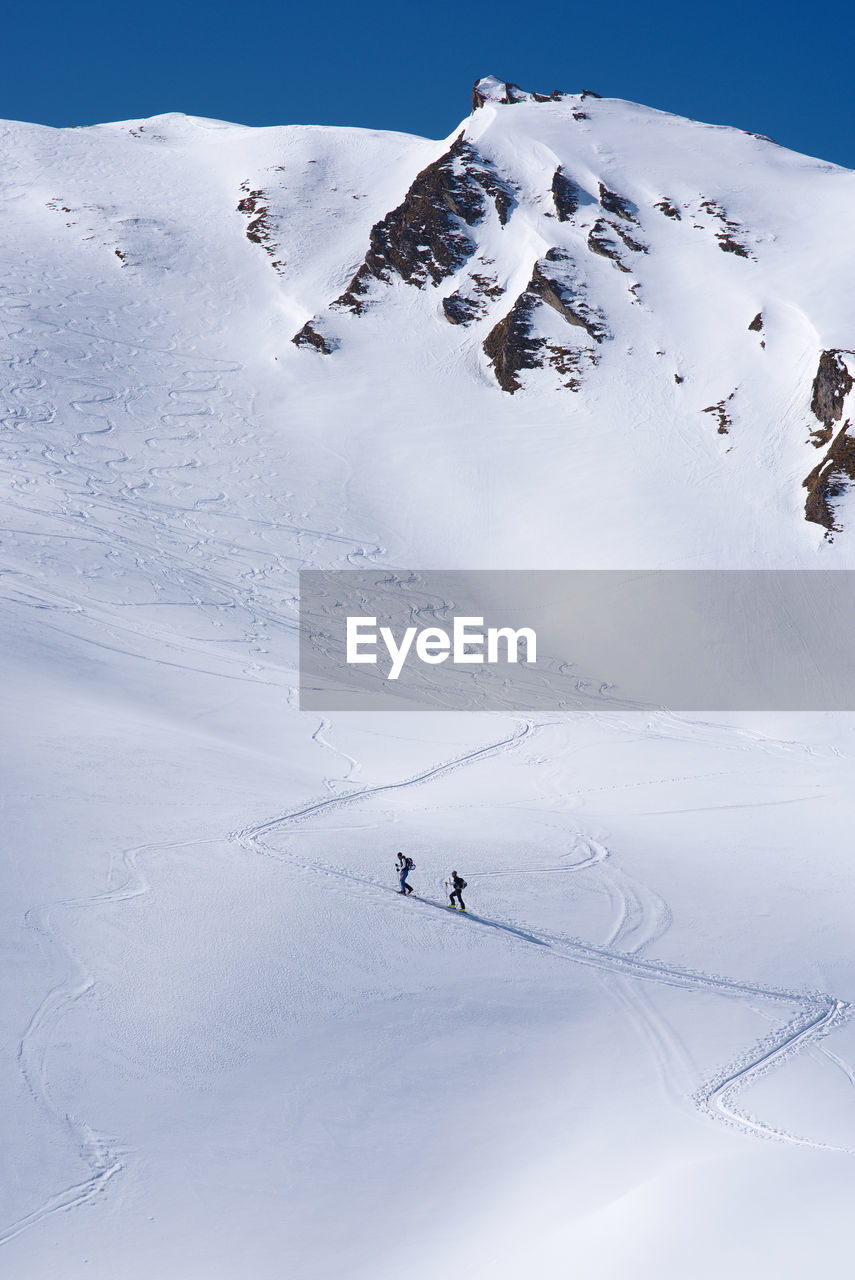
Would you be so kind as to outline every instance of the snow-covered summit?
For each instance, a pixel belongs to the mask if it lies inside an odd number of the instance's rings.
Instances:
[[[455,353],[455,367],[478,381],[491,376],[505,393],[553,396],[555,411],[578,416],[593,397],[607,419],[632,417],[642,405],[670,433],[669,423],[710,423],[743,476],[763,458],[749,484],[761,487],[769,470],[768,441],[779,438],[778,460],[786,474],[803,473],[784,501],[792,509],[800,499],[808,517],[832,535],[842,524],[839,509],[855,470],[848,462],[848,419],[841,401],[820,432],[811,413],[818,377],[854,345],[855,312],[839,271],[849,252],[846,230],[855,214],[855,177],[843,169],[794,154],[752,133],[706,125],[597,95],[531,94],[490,76],[475,83],[473,114],[443,152],[415,176],[400,201],[370,232],[364,260],[342,291],[302,324],[293,342],[329,356],[359,339],[351,316],[390,320],[387,332],[397,348],[411,325],[420,344]],[[401,284],[420,290],[422,300],[399,297]],[[835,447],[817,460],[815,448]]]
[[[710,126],[589,92],[530,94],[492,76],[477,81],[473,113],[448,140],[437,142],[363,130],[304,127],[252,129],[175,114],[67,132],[12,125],[6,128],[8,234],[51,270],[54,257],[120,295],[149,300],[168,274],[182,292],[226,292],[230,315],[246,334],[260,328],[253,358],[271,362],[295,414],[305,405],[338,418],[355,385],[386,385],[391,361],[402,414],[425,405],[424,440],[435,454],[450,410],[469,423],[493,421],[499,438],[534,419],[550,434],[548,476],[532,453],[509,443],[494,449],[493,467],[505,458],[508,485],[524,466],[540,513],[530,551],[493,526],[475,561],[525,562],[540,544],[572,548],[575,563],[621,563],[627,526],[645,563],[742,563],[749,544],[764,563],[811,564],[820,545],[824,563],[848,563],[844,538],[852,477],[848,370],[855,344],[855,306],[845,285],[849,227],[855,216],[855,175],[735,129]],[[429,508],[445,474],[420,467],[416,488]],[[569,508],[563,490],[587,476]]]
[[[524,102],[560,101],[566,95],[557,89],[548,95],[526,92],[517,85],[510,82],[505,82],[494,76],[487,76],[476,81],[473,90],[473,111],[487,103],[514,104]]]

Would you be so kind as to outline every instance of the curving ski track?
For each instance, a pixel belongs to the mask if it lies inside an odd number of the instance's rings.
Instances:
[[[37,324],[57,331],[62,368],[43,369],[46,351],[26,348],[13,367],[20,380],[8,390],[12,409],[2,421],[37,468],[44,487],[32,493],[13,483],[16,500],[5,504],[18,526],[32,513],[53,521],[55,529],[10,528],[17,538],[109,546],[111,558],[122,557],[149,573],[155,592],[180,586],[186,603],[242,613],[250,653],[258,651],[266,624],[294,629],[295,623],[270,596],[265,570],[248,567],[234,576],[213,558],[197,564],[171,522],[193,518],[188,529],[204,547],[210,536],[196,515],[222,503],[222,492],[183,482],[203,467],[199,425],[212,415],[210,396],[216,387],[232,433],[244,431],[250,415],[225,384],[239,364],[148,341],[149,321],[133,344],[107,332],[58,324],[38,313]],[[753,1082],[819,1042],[850,1016],[851,1008],[827,993],[789,992],[648,960],[638,953],[661,938],[671,920],[666,903],[611,865],[607,883],[617,906],[617,918],[603,945],[542,932],[515,921],[471,916],[466,927],[488,929],[601,973],[609,994],[637,1026],[669,1081],[682,1047],[646,997],[645,985],[655,984],[798,1008],[798,1012],[696,1089],[692,1101],[704,1116],[752,1135],[819,1149],[848,1151],[792,1134],[754,1117],[738,1104],[740,1096]],[[18,1048],[18,1065],[31,1095],[58,1127],[68,1130],[90,1176],[50,1196],[41,1205],[0,1232],[0,1246],[53,1215],[93,1201],[124,1170],[126,1157],[118,1142],[65,1111],[52,1096],[46,1063],[61,1019],[94,989],[95,980],[52,927],[51,912],[125,900],[149,891],[137,861],[146,854],[201,841],[147,844],[124,853],[125,882],[115,890],[28,913],[28,924],[65,953],[69,976],[47,993],[22,1034]],[[196,639],[143,619],[133,605],[101,599],[88,590],[81,600],[66,595],[45,571],[29,583],[26,604],[53,613],[58,631],[65,616],[82,615],[101,630],[87,642],[131,654],[136,636],[159,641],[161,657],[145,654],[145,660],[171,666],[213,670],[224,678],[282,685],[289,674],[269,661],[249,665],[241,652],[218,654],[214,667],[210,639]],[[265,843],[265,836],[375,796],[424,785],[450,772],[516,748],[536,727],[526,721],[511,735],[400,780],[326,796],[236,832],[232,838],[245,849],[349,881],[355,892],[394,893],[376,880],[276,850]],[[116,442],[118,415],[145,427],[146,415],[137,413],[133,390],[113,387],[91,376],[93,341],[99,345],[102,371],[141,353],[162,353],[185,367],[173,369],[176,382],[156,385],[163,434],[143,438],[148,459],[174,440],[181,443],[182,464],[160,459],[140,466]],[[384,555],[381,546],[350,537],[336,529],[311,528],[305,515],[269,519],[217,509],[217,517],[262,540],[272,529],[294,535],[296,551],[305,539],[333,543],[350,563],[371,563]],[[49,378],[83,390],[68,397],[69,409],[79,419],[67,438],[47,447],[32,429],[54,420],[58,411],[42,400]],[[579,872],[606,862],[608,851],[588,840],[586,857],[569,866],[533,869],[541,874]],[[146,490],[146,515],[141,529],[127,518],[127,497]],[[329,724],[323,721],[312,737],[348,762],[351,781],[362,766],[323,737]],[[186,507],[167,500],[158,488],[159,476],[169,474],[168,492],[186,498]],[[98,477],[91,454],[96,445],[110,486]],[[677,718],[658,714],[662,731],[674,735]],[[852,1080],[848,1064],[821,1049]],[[431,912],[429,904],[411,903],[411,910]],[[130,622],[117,620],[119,604]]]
[[[793,992],[692,970],[640,957],[638,952],[666,930],[671,918],[663,901],[613,868],[609,873],[621,904],[618,921],[603,946],[538,930],[511,920],[486,919],[470,913],[467,926],[500,932],[566,960],[622,980],[620,986],[610,983],[610,992],[629,1015],[642,1020],[642,1030],[654,1055],[663,1063],[677,1052],[667,1025],[628,984],[629,979],[734,997],[795,1005],[801,1011],[703,1084],[693,1097],[696,1108],[711,1119],[734,1126],[751,1135],[817,1149],[853,1152],[793,1134],[753,1117],[735,1103],[740,1093],[758,1078],[816,1043],[848,1018],[852,1008],[829,994]],[[35,1012],[19,1043],[19,1067],[33,1097],[57,1123],[67,1126],[91,1172],[89,1178],[48,1198],[40,1207],[0,1232],[0,1246],[57,1212],[73,1209],[96,1198],[124,1167],[123,1153],[116,1140],[93,1131],[85,1122],[61,1111],[51,1096],[45,1063],[55,1025],[74,1003],[93,991],[94,981],[67,946],[63,947],[73,969],[68,978],[50,991]],[[346,795],[327,796],[234,832],[229,838],[246,850],[347,881],[357,890],[393,894],[394,890],[372,878],[272,848],[263,838],[275,831],[306,822],[323,812],[354,805],[368,798],[426,784],[449,773],[518,747],[537,727],[526,720],[509,736],[444,761],[403,780],[364,787]],[[87,899],[56,903],[55,907],[81,908],[126,900],[148,892],[149,886],[137,863],[142,854],[213,841],[184,841],[145,845],[126,851],[122,859],[126,874],[123,884]],[[609,850],[585,837],[586,855],[572,865],[537,869],[542,873],[577,873],[606,862]],[[30,926],[57,943],[48,913],[30,913]],[[346,760],[354,773],[359,765],[321,736],[330,726],[322,721],[313,737]],[[433,904],[423,899],[410,903],[411,910],[433,911]],[[481,873],[485,876],[515,874],[511,871]]]
[[[799,1012],[701,1085],[692,1098],[698,1110],[712,1120],[738,1127],[751,1135],[818,1149],[855,1154],[855,1150],[811,1140],[755,1118],[735,1103],[739,1094],[762,1076],[815,1044],[851,1017],[852,1007],[827,992],[794,992],[642,958],[636,952],[662,935],[670,922],[670,911],[658,896],[631,883],[621,872],[613,873],[622,901],[621,917],[606,943],[598,946],[577,938],[541,932],[510,920],[487,920],[467,912],[471,926],[509,932],[524,942],[551,950],[556,956],[622,978],[745,999],[759,999],[797,1007]],[[389,893],[396,891],[373,879],[277,850],[264,843],[265,835],[330,810],[355,804],[368,797],[422,784],[475,761],[515,747],[536,727],[527,721],[512,736],[433,767],[403,781],[366,787],[347,795],[324,798],[233,833],[232,838],[244,848],[302,867],[342,878],[362,888]],[[664,1054],[674,1047],[666,1045],[661,1019],[643,1007],[639,1010],[646,1023],[648,1036]],[[540,870],[578,872],[606,860],[608,851],[588,840],[589,856],[572,866]]]
[[[31,1017],[18,1045],[17,1058],[19,1069],[32,1097],[59,1126],[66,1128],[91,1172],[89,1177],[49,1197],[34,1210],[0,1231],[0,1246],[57,1212],[73,1209],[93,1200],[104,1191],[109,1181],[125,1168],[125,1153],[115,1137],[95,1131],[86,1122],[63,1110],[52,1097],[46,1063],[56,1025],[74,1005],[95,990],[95,980],[68,945],[59,943],[48,912],[32,909],[26,916],[27,924],[63,951],[71,966],[70,976],[50,990]],[[118,903],[146,894],[151,886],[138,868],[138,859],[144,853],[211,843],[211,839],[146,844],[126,851],[121,859],[128,877],[117,887],[84,899],[70,899],[55,903],[51,910],[89,908],[106,903]]]

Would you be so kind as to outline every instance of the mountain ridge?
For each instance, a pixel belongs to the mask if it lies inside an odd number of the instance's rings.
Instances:
[[[640,195],[635,175],[635,200],[612,189],[586,165],[572,162],[572,140],[539,190],[529,190],[527,213],[538,215],[543,251],[531,265],[528,283],[517,292],[491,272],[500,238],[485,236],[488,247],[483,253],[478,231],[488,215],[487,195],[492,195],[499,226],[505,229],[524,196],[514,174],[483,151],[483,142],[501,111],[562,110],[568,126],[592,119],[579,105],[590,97],[599,111],[615,104],[647,118],[651,110],[591,94],[531,94],[492,76],[475,82],[472,114],[445,153],[417,175],[401,203],[372,228],[368,253],[344,293],[330,303],[331,309],[346,307],[355,314],[382,303],[375,286],[397,279],[423,290],[453,282],[455,288],[441,298],[442,312],[453,325],[468,326],[490,317],[489,330],[481,334],[482,349],[501,389],[512,395],[525,387],[525,371],[553,367],[565,389],[579,392],[586,372],[599,364],[598,345],[614,336],[606,307],[590,300],[592,272],[585,269],[588,253],[599,256],[633,279],[627,293],[642,309],[645,269],[638,256],[651,253],[640,220],[655,210],[673,224],[689,223],[693,230],[707,231],[721,252],[755,263],[765,245],[775,243],[781,231],[773,227],[754,231],[729,214],[714,177],[691,200],[677,201],[661,182]],[[804,478],[806,520],[822,525],[828,538],[841,530],[834,509],[855,478],[848,418],[831,450]],[[326,335],[323,312],[308,318],[291,341],[331,356],[341,339]],[[756,156],[779,145],[760,135],[687,121],[656,112],[666,128],[717,129],[728,139],[749,139]],[[734,417],[724,409],[739,388],[733,388],[698,411],[715,415],[721,435],[731,433]],[[740,322],[748,333],[760,333],[759,350],[768,349],[762,304],[751,319],[747,303]],[[551,245],[541,229],[548,217],[584,234]],[[817,351],[813,388],[826,376],[822,371],[840,348],[826,347]],[[797,247],[808,274],[815,258],[812,237]],[[561,333],[545,322],[544,304],[565,320]],[[679,356],[672,376],[679,387],[687,381]],[[788,152],[794,164],[814,171],[816,164]],[[819,161],[822,174],[849,172]],[[812,431],[811,442],[818,447],[829,442]],[[765,283],[753,284],[760,305]],[[660,252],[674,252],[660,237]],[[855,200],[849,192],[849,205],[855,214]],[[550,192],[554,208],[544,208]],[[473,258],[477,269],[464,270]],[[762,166],[754,185],[763,181]],[[816,392],[810,403],[815,416]],[[702,264],[709,278],[711,264]]]

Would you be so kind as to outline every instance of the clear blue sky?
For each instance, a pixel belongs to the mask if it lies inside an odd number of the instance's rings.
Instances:
[[[855,167],[851,46],[855,30],[855,6],[834,0],[822,5],[704,3],[699,0],[564,2],[436,2],[413,6],[402,0],[346,5],[337,0],[237,3],[220,0],[149,0],[124,4],[111,0],[26,2],[6,5],[3,22],[5,56],[0,74],[0,117],[57,125],[94,123],[178,111],[253,124],[315,123],[359,125],[443,137],[469,112],[471,82],[490,73],[539,91],[591,89],[714,123],[730,124],[768,135],[794,149]]]

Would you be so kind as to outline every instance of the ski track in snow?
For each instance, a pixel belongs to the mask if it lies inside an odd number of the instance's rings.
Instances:
[[[20,349],[9,362],[15,377],[6,394],[11,407],[0,419],[9,434],[11,452],[0,460],[12,476],[4,506],[14,519],[4,520],[0,532],[34,550],[25,589],[12,579],[13,593],[0,595],[0,601],[55,614],[52,623],[40,618],[41,625],[72,636],[75,617],[96,625],[98,637],[86,639],[107,650],[173,666],[283,687],[293,683],[293,670],[252,660],[266,653],[266,627],[297,633],[296,607],[283,614],[281,583],[268,581],[273,563],[279,571],[280,546],[267,547],[268,536],[292,535],[292,567],[315,562],[319,556],[300,557],[305,541],[332,544],[349,564],[365,566],[383,556],[383,548],[284,512],[266,520],[252,511],[220,510],[225,493],[205,491],[204,423],[216,416],[229,432],[228,446],[245,443],[252,435],[252,404],[240,405],[228,380],[244,370],[240,363],[180,348],[177,342],[147,340],[157,323],[148,318],[132,343],[110,331],[118,316],[111,309],[96,315],[89,327],[50,319],[38,302],[29,315],[30,330],[14,326],[11,313],[20,304],[0,298],[0,318]],[[206,628],[222,628],[220,617],[243,630],[223,642],[215,634],[195,639],[151,618],[156,607],[205,609]],[[80,590],[71,596],[52,580],[50,544],[55,541],[58,556],[79,547],[107,554],[103,563],[81,573]],[[102,599],[98,590],[106,565],[113,585],[126,575],[128,565],[142,571],[152,593],[149,599]],[[152,355],[169,356],[172,368],[146,370],[157,378],[140,390],[106,380],[109,372],[124,375],[123,362]],[[204,525],[208,509],[235,527],[234,559],[216,553],[215,534]],[[46,445],[37,429],[72,415],[83,418]],[[139,640],[153,640],[176,655],[174,660],[139,652]],[[69,389],[66,409],[45,399],[49,383]],[[145,460],[143,451],[165,454],[176,441],[182,447],[162,464]],[[121,424],[137,457],[111,442]],[[150,416],[134,402],[144,396],[154,397],[156,407]],[[33,345],[32,336],[47,329],[52,346]],[[127,501],[145,495],[144,507],[136,511]],[[136,303],[118,309],[130,321]],[[153,418],[161,424],[161,433],[152,435]],[[24,527],[33,516],[40,518],[36,528]],[[160,475],[168,475],[168,486],[159,486]]]
[[[809,1148],[855,1155],[855,1151],[799,1136],[754,1117],[738,1105],[738,1096],[750,1085],[797,1054],[809,1050],[823,1054],[855,1085],[853,1069],[820,1041],[850,1017],[852,1007],[826,993],[793,992],[643,958],[639,952],[666,933],[671,917],[666,902],[611,864],[606,885],[617,905],[617,917],[603,945],[541,931],[519,921],[483,918],[467,911],[468,926],[505,934],[514,942],[537,947],[557,958],[597,970],[608,994],[632,1023],[651,1054],[666,1088],[677,1103],[686,1101],[687,1091],[675,1081],[691,1074],[686,1051],[664,1017],[647,998],[646,983],[727,997],[795,1006],[799,1011],[701,1085],[690,1099],[703,1115],[752,1135]],[[96,982],[65,942],[59,943],[49,912],[33,909],[26,918],[30,926],[63,950],[71,965],[71,974],[47,994],[32,1017],[20,1041],[17,1062],[32,1097],[55,1122],[69,1130],[91,1176],[50,1196],[38,1208],[0,1231],[0,1246],[54,1214],[92,1202],[124,1168],[128,1153],[115,1138],[96,1132],[81,1119],[63,1110],[52,1097],[47,1061],[57,1024],[74,1005],[93,991]],[[324,797],[232,833],[229,838],[245,850],[346,882],[358,892],[394,894],[395,890],[375,879],[271,847],[264,836],[369,798],[427,784],[456,770],[515,749],[540,726],[523,720],[511,735],[439,763],[405,779],[368,786],[347,794]],[[149,892],[149,883],[137,865],[143,855],[216,841],[212,839],[159,842],[135,847],[121,855],[126,878],[118,885],[94,896],[57,903],[50,910],[90,908],[105,903],[119,903]],[[576,837],[585,854],[579,861],[563,866],[471,873],[472,879],[519,874],[573,874],[605,865],[610,855],[604,846],[580,833]],[[323,719],[311,737],[350,764],[349,779],[361,766],[324,737],[331,724]],[[415,895],[407,909],[429,912],[446,905]]]
[[[580,939],[543,932],[512,920],[488,919],[466,912],[473,926],[506,932],[525,943],[548,949],[556,956],[620,979],[615,996],[627,1014],[635,1022],[668,1080],[678,1061],[685,1067],[685,1051],[663,1017],[653,1009],[642,986],[628,980],[755,1001],[759,999],[797,1007],[798,1012],[699,1087],[692,1098],[695,1105],[705,1116],[757,1136],[815,1149],[855,1154],[855,1150],[812,1140],[760,1120],[737,1105],[738,1094],[795,1055],[817,1045],[823,1037],[849,1020],[852,1006],[824,992],[793,992],[644,958],[637,953],[664,934],[672,917],[665,901],[615,868],[609,868],[612,885],[620,904],[618,918],[605,943],[597,946]],[[453,770],[515,747],[537,727],[527,720],[511,737],[445,762],[405,780],[368,787],[352,793],[324,798],[234,833],[232,838],[246,849],[322,874],[339,877],[363,889],[392,894],[396,891],[378,881],[272,848],[263,838],[268,834],[369,797],[426,783]],[[584,836],[589,856],[571,866],[535,869],[541,872],[577,872],[605,862],[609,851]],[[853,1072],[837,1055],[827,1054],[851,1081]],[[445,906],[417,896],[409,905]],[[482,873],[486,875],[510,875],[512,871]]]
[[[193,472],[203,465],[191,449],[202,437],[193,420],[212,417],[215,391],[233,419],[233,430],[249,435],[250,412],[234,408],[221,380],[242,370],[240,363],[180,350],[177,342],[146,342],[156,323],[149,319],[132,343],[105,329],[117,319],[109,310],[90,328],[54,321],[37,309],[27,314],[30,330],[14,324],[12,310],[30,308],[28,302],[0,301],[7,340],[20,339],[24,348],[9,361],[14,380],[6,391],[11,408],[0,421],[10,431],[15,449],[0,460],[14,474],[4,508],[19,517],[20,528],[5,519],[1,532],[38,549],[24,587],[0,595],[0,605],[52,614],[53,622],[40,617],[40,626],[67,636],[78,634],[60,620],[78,618],[94,629],[84,637],[88,645],[159,665],[211,673],[217,677],[290,688],[292,673],[250,658],[263,652],[265,625],[297,631],[296,614],[290,619],[261,594],[268,585],[255,567],[242,568],[236,578],[224,571],[211,554],[195,562],[189,552],[210,540],[190,522],[225,495],[190,493],[188,505],[158,499],[155,487],[160,473]],[[53,926],[53,913],[124,901],[149,891],[137,864],[140,855],[206,842],[196,840],[147,844],[124,853],[125,880],[119,887],[85,899],[66,900],[26,912],[27,925],[61,951],[69,967],[69,975],[46,994],[23,1032],[16,1051],[19,1069],[30,1095],[57,1126],[67,1131],[91,1175],[47,1198],[39,1207],[0,1231],[0,1246],[52,1215],[91,1202],[125,1166],[126,1154],[115,1138],[98,1132],[53,1100],[48,1061],[57,1025],[76,1003],[92,993],[96,980]],[[156,415],[165,432],[144,437],[144,448],[156,452],[178,441],[182,447],[182,463],[150,464],[134,472],[133,484],[122,479],[122,466],[136,461],[112,442],[120,412],[144,426],[147,418],[134,412],[134,391],[109,384],[105,375],[146,352],[167,355],[183,366],[174,369],[175,382],[148,388],[169,405]],[[84,544],[109,555],[113,574],[123,575],[122,557],[148,575],[156,593],[173,587],[185,597],[140,602],[99,599],[89,588],[73,597],[47,576],[45,549],[55,540],[60,550]],[[383,548],[334,529],[312,528],[307,520],[278,515],[275,521],[233,512],[217,513],[260,538],[270,533],[293,535],[295,554],[307,538],[313,550],[319,541],[332,543],[350,565],[366,565],[382,557]],[[211,653],[212,639],[177,634],[141,616],[158,603],[240,613],[246,621],[243,636],[233,638],[234,652]],[[85,389],[67,398],[71,413],[85,420],[58,442],[46,445],[32,430],[57,420],[58,408],[39,399],[49,381]],[[148,489],[143,515],[128,512],[127,498]],[[50,331],[51,347],[31,343],[33,326]],[[181,481],[170,473],[168,493],[181,494]],[[131,615],[125,626],[115,615],[119,606]],[[140,641],[157,643],[158,654],[140,648]],[[23,472],[16,454],[25,455],[30,471]],[[33,515],[41,519],[36,529],[25,527]],[[349,757],[352,777],[362,767]],[[315,562],[294,554],[294,564]],[[314,737],[324,746],[322,725]]]
[[[105,903],[119,903],[149,893],[149,882],[138,868],[138,859],[142,854],[185,847],[197,847],[213,840],[160,842],[139,846],[124,853],[121,860],[127,877],[117,887],[84,899],[69,899],[55,904],[50,910],[31,909],[26,916],[27,924],[63,952],[71,967],[69,976],[50,990],[34,1013],[18,1044],[17,1057],[20,1072],[33,1099],[57,1125],[69,1132],[82,1160],[90,1167],[90,1177],[50,1196],[37,1208],[0,1231],[0,1247],[57,1212],[71,1210],[90,1202],[103,1192],[112,1178],[123,1171],[128,1153],[113,1136],[97,1132],[84,1121],[61,1107],[53,1098],[48,1067],[48,1057],[53,1044],[57,1025],[76,1003],[94,992],[96,981],[66,942],[58,942],[50,912],[62,909],[89,909]]]
[[[249,413],[234,402],[225,381],[242,366],[154,338],[161,325],[153,317],[134,325],[134,302],[122,309],[138,337],[130,343],[115,332],[117,313],[105,309],[90,326],[52,320],[45,302],[23,288],[22,301],[6,298],[1,316],[23,348],[9,367],[17,380],[7,390],[11,408],[2,421],[11,434],[8,461],[16,500],[4,504],[15,516],[44,518],[35,530],[24,527],[3,530],[38,547],[40,576],[5,599],[53,614],[53,628],[72,634],[61,620],[80,617],[96,629],[86,642],[147,661],[281,687],[290,675],[262,657],[265,625],[297,628],[267,596],[266,568],[249,567],[258,543],[241,547],[249,566],[230,576],[209,546],[216,536],[203,526],[206,511],[238,524],[236,537],[290,533],[294,566],[305,544],[331,543],[351,565],[381,561],[384,549],[285,512],[275,522],[219,509],[225,495],[215,486],[203,491],[202,428],[214,413],[215,390],[231,436],[249,430]],[[500,933],[514,945],[535,946],[561,960],[593,969],[624,1015],[633,1022],[677,1099],[687,1098],[675,1078],[688,1070],[681,1042],[648,997],[651,984],[798,1009],[795,1013],[699,1087],[692,1098],[700,1113],[752,1135],[824,1150],[844,1150],[786,1132],[751,1116],[739,1106],[739,1096],[754,1082],[804,1050],[823,1053],[855,1084],[852,1068],[821,1042],[850,1015],[850,1007],[826,993],[789,992],[664,963],[642,956],[670,927],[670,911],[663,899],[616,868],[603,845],[579,834],[583,858],[569,865],[480,873],[490,875],[569,874],[600,868],[616,914],[601,945],[537,930],[517,921],[470,916],[466,926]],[[53,925],[56,912],[124,901],[149,892],[138,862],[143,856],[211,841],[186,841],[147,844],[124,852],[122,883],[94,896],[29,910],[26,922],[66,957],[68,976],[45,995],[20,1038],[17,1063],[31,1096],[58,1127],[68,1131],[90,1176],[54,1194],[0,1233],[0,1246],[51,1216],[91,1202],[124,1170],[128,1154],[118,1142],[65,1111],[53,1096],[48,1062],[57,1026],[78,1002],[90,996],[96,981]],[[518,747],[537,727],[525,721],[511,735],[405,778],[323,797],[234,833],[231,840],[247,851],[290,863],[316,874],[339,877],[357,894],[393,894],[395,890],[375,880],[273,848],[264,838],[372,797],[416,787]],[[124,601],[97,599],[89,582],[80,597],[64,594],[48,575],[50,540],[108,548],[114,566],[126,561],[149,575],[156,591],[183,591],[183,599]],[[147,618],[155,603],[240,614],[244,630],[213,662],[211,637],[195,641]],[[155,416],[162,429],[157,435],[134,403],[143,394],[122,382],[123,368],[148,352],[170,358],[174,381],[145,389],[161,398]],[[74,426],[53,445],[39,439],[39,429],[56,421],[58,410],[43,399],[49,384],[67,384]],[[326,738],[331,723],[322,721],[312,738],[349,764],[344,783],[352,787],[362,765]],[[119,414],[138,426],[144,464],[119,445]],[[128,499],[145,495],[145,516],[138,527],[128,516]],[[677,737],[678,718],[658,715],[661,736]],[[698,471],[707,464],[707,450],[688,437]],[[159,656],[133,648],[133,640],[156,641]],[[422,899],[406,909],[427,913],[434,908]],[[695,741],[703,726],[695,723],[682,730]],[[462,346],[456,358],[474,363],[471,352]],[[82,307],[92,313],[92,295],[83,293]],[[125,626],[116,615],[120,608],[132,617]],[[51,346],[31,345],[44,332]],[[27,473],[18,465],[22,455],[31,466]],[[169,449],[181,444],[180,462]],[[15,312],[27,313],[28,330]],[[214,313],[214,295],[203,302]],[[72,288],[64,304],[79,296]]]
[[[662,899],[610,864],[605,884],[615,903],[615,923],[601,946],[542,932],[511,920],[486,920],[470,914],[469,925],[502,933],[517,944],[536,946],[559,958],[599,970],[606,992],[638,1030],[673,1097],[685,1101],[687,1091],[674,1082],[689,1075],[684,1048],[644,990],[649,982],[732,997],[796,1005],[799,1013],[701,1086],[692,1099],[703,1114],[757,1136],[820,1149],[838,1149],[781,1130],[751,1116],[737,1105],[738,1095],[753,1082],[804,1049],[817,1048],[852,1080],[850,1067],[820,1044],[822,1038],[846,1019],[850,1008],[828,995],[787,992],[700,973],[640,958],[639,953],[663,935],[670,922],[670,911]],[[95,980],[53,928],[51,912],[126,900],[149,891],[137,863],[142,855],[201,842],[183,841],[145,845],[124,853],[125,881],[118,887],[87,899],[57,903],[49,910],[32,909],[26,918],[30,926],[63,950],[71,968],[68,977],[46,994],[23,1034],[18,1049],[19,1069],[33,1098],[58,1127],[66,1129],[90,1172],[88,1177],[48,1197],[41,1205],[0,1232],[0,1246],[56,1213],[68,1211],[95,1200],[125,1167],[127,1153],[115,1138],[94,1131],[84,1120],[63,1110],[52,1097],[48,1060],[57,1025],[73,1006],[93,991]],[[441,776],[517,747],[536,727],[525,721],[511,736],[433,766],[409,778],[327,796],[232,834],[243,848],[347,881],[357,892],[394,893],[377,881],[270,848],[264,836],[372,797],[430,783]],[[204,574],[184,556],[161,545],[158,549],[161,575],[192,584],[208,598],[213,588],[230,607],[244,607],[250,616],[252,630],[243,637],[244,643],[257,644],[256,628],[268,621],[283,626],[284,618],[265,609],[249,579],[239,586],[204,563]],[[135,651],[106,639],[123,631],[106,601],[61,599],[47,583],[40,583],[40,595],[27,601],[38,608],[83,615],[99,627],[99,639],[89,641],[125,654]],[[187,667],[188,650],[210,655],[209,642],[173,637],[136,619],[125,629],[128,636],[151,638],[176,651],[175,667]],[[109,535],[113,550],[135,558],[151,556],[151,546],[125,528],[99,525],[88,508],[87,536]],[[481,873],[491,875],[576,873],[604,864],[609,851],[583,836],[587,855],[571,865]],[[363,562],[381,556],[382,550],[335,532],[292,526],[297,537],[328,538],[352,548],[346,558]],[[330,723],[323,720],[311,737],[347,762],[350,770],[343,781],[351,785],[362,765],[327,739]],[[264,675],[236,654],[228,654],[225,666],[238,665],[238,672],[217,671],[236,679],[264,680]],[[42,513],[80,533],[80,512],[67,509]],[[121,498],[92,494],[103,514],[119,514]],[[82,413],[111,397],[75,401],[73,407]],[[114,427],[109,424],[77,436],[109,435]],[[54,479],[69,480],[55,458]],[[675,736],[675,724],[666,723],[662,735]],[[212,370],[197,369],[186,372],[187,379]],[[423,902],[410,904],[415,911],[432,909]],[[137,654],[162,664],[169,659]]]

